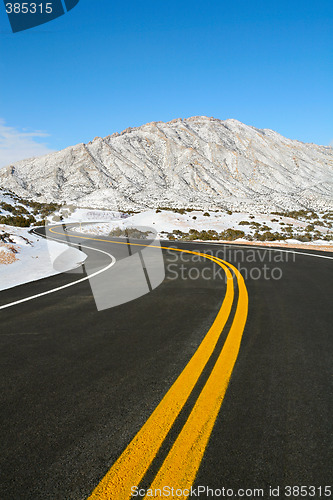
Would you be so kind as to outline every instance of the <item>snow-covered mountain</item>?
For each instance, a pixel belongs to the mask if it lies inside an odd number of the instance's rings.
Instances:
[[[193,117],[186,119],[177,119],[167,123],[154,122],[103,138],[97,137],[89,144],[81,144],[38,158],[21,161],[0,170],[0,187],[8,189],[21,196],[41,202],[63,202],[85,207],[99,207],[126,210],[138,210],[161,207],[191,207],[201,209],[225,208],[233,210],[258,211],[307,208],[317,210],[333,208],[333,148],[290,140],[271,130],[266,129],[260,130],[231,119],[223,121],[205,117]]]

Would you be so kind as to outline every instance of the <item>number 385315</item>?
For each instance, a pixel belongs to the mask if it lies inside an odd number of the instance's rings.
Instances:
[[[41,3],[26,2],[22,3],[6,3],[6,10],[7,14],[27,14],[44,13],[48,14],[52,13],[52,2],[46,3],[45,4]]]

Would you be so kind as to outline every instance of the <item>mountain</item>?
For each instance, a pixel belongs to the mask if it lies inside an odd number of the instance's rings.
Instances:
[[[137,128],[131,128],[104,138],[97,137],[86,145],[82,143],[42,157],[21,161],[0,170],[0,187],[10,190],[20,196],[42,202],[64,202],[86,207],[98,207],[127,210],[138,210],[160,207],[224,208],[233,210],[262,211],[285,209],[302,209],[325,210],[333,207],[333,148],[290,140],[269,129],[260,130],[232,119],[222,120],[200,116],[163,122],[152,122]]]

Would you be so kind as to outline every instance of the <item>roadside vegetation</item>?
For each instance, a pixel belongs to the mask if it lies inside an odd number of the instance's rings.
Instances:
[[[244,238],[245,234],[243,231],[231,229],[230,228],[226,230],[219,233],[213,230],[207,230],[198,231],[194,229],[190,229],[189,233],[186,233],[179,230],[175,230],[171,233],[168,234],[168,239],[175,240],[189,241],[200,240],[206,240],[210,241],[215,240],[224,240],[233,241],[240,238]]]
[[[245,219],[234,223],[234,227],[219,232],[212,229],[190,229],[188,233],[176,228],[166,236],[172,240],[191,241],[197,240],[210,241],[234,241],[240,239],[251,241],[268,242],[294,240],[305,243],[320,240],[329,242],[333,241],[332,228],[333,213],[328,211],[324,213],[318,214],[316,212],[304,210],[297,211],[273,212],[267,216],[267,221],[256,222],[256,215],[250,215]],[[177,213],[185,214],[187,209],[179,209]],[[205,212],[200,214],[206,217],[212,215],[212,213]],[[224,214],[232,215],[232,212],[224,210]],[[271,214],[279,217],[271,218]],[[266,218],[261,214],[261,219]],[[192,217],[193,220],[198,217]],[[323,232],[321,228],[325,229]]]
[[[125,238],[138,239],[147,239],[155,236],[151,232],[147,231],[142,231],[136,228],[128,228],[124,229],[117,227],[119,228],[114,228],[111,232],[110,230],[109,236]]]
[[[10,192],[7,192],[2,194],[9,196],[13,202],[13,204],[4,201],[0,201],[0,224],[4,224],[12,226],[23,227],[29,227],[32,225],[45,225],[45,219],[54,212],[60,209],[61,206],[55,203],[42,203],[22,198]]]
[[[310,210],[306,210],[302,209],[304,210],[292,211],[271,212],[272,215],[277,215],[281,217],[286,217],[294,219],[303,222],[309,222],[315,226],[320,226],[325,227],[331,229],[333,228],[333,211],[327,211],[320,214],[314,211]]]

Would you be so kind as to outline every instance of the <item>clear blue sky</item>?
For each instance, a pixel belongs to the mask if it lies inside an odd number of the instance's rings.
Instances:
[[[45,143],[54,150],[80,142],[87,142],[98,135],[103,136],[151,121],[167,121],[173,118],[206,115],[222,119],[235,118],[247,124],[262,128],[271,128],[291,138],[328,145],[333,139],[333,0],[229,0],[165,0],[129,1],[95,0],[80,0],[78,6],[64,16],[42,26],[16,34],[11,33],[2,2],[0,6],[0,117],[12,131],[44,131],[50,136],[32,139]]]

